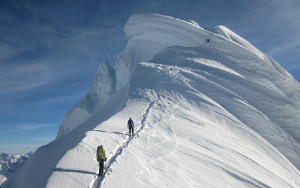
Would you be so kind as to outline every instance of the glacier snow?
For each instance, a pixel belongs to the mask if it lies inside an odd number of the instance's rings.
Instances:
[[[196,23],[156,14],[141,14],[130,17],[124,28],[129,43],[118,56],[114,69],[107,61],[99,66],[93,84],[85,97],[66,115],[55,140],[47,145],[39,148],[25,164],[2,187],[150,187],[300,187],[300,116],[300,84],[273,59],[224,26],[217,26],[214,31],[205,30]],[[96,149],[99,144],[104,145],[108,155],[106,166],[107,172],[105,178],[99,178],[96,174],[98,166],[95,156]],[[126,123],[130,116],[136,123],[136,135],[132,138],[128,138]]]

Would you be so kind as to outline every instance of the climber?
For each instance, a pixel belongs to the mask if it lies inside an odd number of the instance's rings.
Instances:
[[[104,175],[103,170],[104,172],[104,163],[107,159],[106,157],[106,153],[103,146],[101,145],[102,146],[98,146],[97,151],[97,160],[99,163],[99,174],[97,175],[102,176]]]
[[[129,136],[133,136],[134,134],[134,123],[132,119],[130,118],[128,121],[127,125],[129,130]]]
[[[210,39],[207,39],[207,43],[211,42],[210,41]]]

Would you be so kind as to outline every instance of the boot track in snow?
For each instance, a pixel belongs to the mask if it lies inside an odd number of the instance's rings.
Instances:
[[[113,173],[111,172],[113,172],[111,168],[110,168],[113,163],[115,162],[117,157],[120,156],[125,149],[129,144],[130,142],[134,137],[130,137],[125,141],[121,143],[121,144],[113,155],[106,164],[104,168],[105,169],[104,174],[105,175],[97,177],[97,173],[94,174],[93,177],[89,187],[92,188],[96,188],[101,187],[102,184],[106,176],[107,172]],[[155,102],[154,101],[150,103],[150,104],[143,115],[143,118],[141,122],[141,125],[134,135],[136,135],[138,138],[139,136],[139,132],[143,130],[145,126],[145,122],[147,118],[149,112],[151,108]]]

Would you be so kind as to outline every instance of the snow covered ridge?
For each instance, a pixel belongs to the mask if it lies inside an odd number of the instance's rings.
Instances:
[[[23,164],[29,157],[32,153],[33,152],[27,153],[29,154],[14,155],[10,155],[6,153],[4,153],[0,151],[0,185],[4,183],[8,178],[12,176],[15,171],[21,166],[23,165]]]
[[[88,94],[73,108],[66,115],[58,133],[58,137],[59,137],[75,128],[88,119],[98,103],[103,104],[108,97],[108,95],[120,89],[130,82],[131,76],[135,68],[136,64],[142,61],[146,61],[152,59],[156,53],[167,47],[177,45],[179,46],[194,47],[200,46],[206,44],[206,38],[213,34],[206,31],[193,22],[189,22],[167,16],[147,14],[143,15],[135,15],[131,17],[125,25],[124,30],[128,38],[130,39],[125,49],[119,54],[116,62],[115,69],[112,68],[108,62],[106,62],[100,65],[96,74],[95,79],[100,81],[94,81]],[[105,88],[104,92],[93,92],[93,88]]]
[[[95,76],[95,80],[87,94],[66,116],[56,140],[38,149],[30,158],[3,186],[4,188],[17,187],[29,188],[36,187],[87,187],[91,188],[102,187],[237,187],[300,187],[300,131],[299,127],[300,117],[300,87],[298,82],[272,58],[264,54],[239,36],[223,26],[217,27],[215,32],[207,31],[194,22],[185,21],[162,15],[145,14],[131,16],[124,29],[129,39],[127,46],[119,55],[114,69],[107,63],[101,64]],[[107,154],[106,175],[100,179],[97,175],[98,165],[96,159],[96,147],[103,144]],[[130,116],[135,122],[135,136],[128,138],[126,122]]]
[[[115,92],[115,71],[107,61],[100,65],[96,72],[94,81],[91,87],[88,92],[80,102],[68,112],[65,116],[62,124],[59,129],[57,137],[59,137],[67,133],[82,123],[89,118],[91,114],[94,110],[97,105],[102,105],[106,103],[113,92]]]
[[[131,76],[137,63],[144,61],[150,60],[161,50],[171,46],[194,47],[206,47],[207,39],[216,44],[210,47],[216,47],[216,50],[230,50],[229,57],[235,53],[234,48],[243,48],[242,53],[257,62],[250,66],[246,65],[242,60],[235,62],[246,70],[255,68],[263,77],[268,77],[268,69],[275,69],[281,73],[280,77],[284,76],[283,80],[287,76],[294,82],[292,87],[280,84],[275,85],[276,80],[259,80],[263,86],[267,85],[272,89],[280,89],[283,94],[293,98],[300,99],[300,95],[299,91],[293,89],[294,86],[299,88],[297,81],[293,80],[292,76],[288,73],[276,62],[269,57],[265,55],[247,41],[224,26],[217,26],[214,32],[208,31],[202,28],[193,21],[185,21],[167,16],[155,14],[145,14],[141,15],[134,15],[130,17],[124,28],[125,33],[129,39],[127,46],[119,55],[116,62],[115,69],[107,62],[100,65],[96,74],[95,79],[88,94],[70,111],[66,115],[58,133],[58,137],[70,131],[88,119],[98,104],[103,105],[112,93],[120,89],[130,82]],[[265,66],[267,68],[258,69],[258,67]]]

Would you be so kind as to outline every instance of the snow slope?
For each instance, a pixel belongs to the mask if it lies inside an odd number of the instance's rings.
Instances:
[[[115,71],[107,61],[103,62],[105,63],[100,64],[95,75],[94,81],[89,91],[80,102],[69,111],[65,116],[62,124],[59,129],[57,136],[58,137],[62,136],[70,131],[75,128],[89,118],[91,114],[97,105],[101,106],[107,103],[110,95],[114,92],[115,84]]]
[[[300,99],[300,84],[274,60],[261,52],[244,39],[223,26],[218,26],[214,32],[202,29],[198,24],[160,15],[145,14],[132,16],[123,29],[129,39],[127,46],[119,55],[114,70],[106,63],[100,65],[94,83],[86,96],[94,96],[91,100],[86,97],[67,114],[57,137],[53,142],[37,150],[27,163],[20,168],[13,177],[5,183],[3,187],[155,187],[300,187],[300,131],[299,127]],[[108,156],[106,167],[107,171],[104,178],[97,178],[98,167],[96,159],[96,147],[101,144],[105,146]],[[130,116],[135,122],[135,137],[128,137],[126,124]]]

